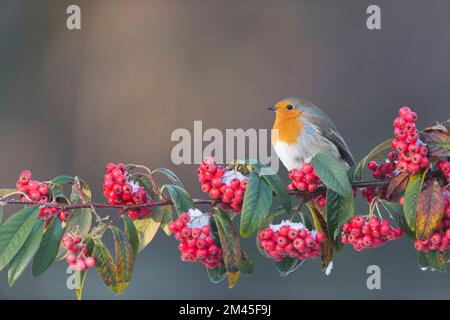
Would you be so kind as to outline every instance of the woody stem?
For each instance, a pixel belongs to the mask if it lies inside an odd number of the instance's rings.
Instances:
[[[49,207],[58,208],[62,210],[69,210],[85,208],[96,208],[117,209],[125,211],[130,210],[144,208],[148,208],[160,206],[173,205],[173,201],[169,199],[141,204],[128,204],[128,205],[91,202],[72,204],[66,204],[54,202],[49,202],[27,201],[11,199],[4,199],[0,198],[0,205],[20,205],[44,207]],[[326,188],[323,185],[312,192],[302,191],[291,191],[288,193],[292,196],[296,196],[305,200],[306,201],[326,193]],[[389,181],[368,180],[370,181],[357,181],[353,182],[353,188],[377,187],[386,185]],[[193,199],[193,204],[205,204],[212,205],[217,201],[210,199]]]

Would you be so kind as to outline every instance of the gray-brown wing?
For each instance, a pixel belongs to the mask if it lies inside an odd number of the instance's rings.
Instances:
[[[355,161],[349,149],[341,135],[335,131],[329,130],[324,130],[326,131],[322,131],[322,133],[325,137],[336,145],[340,154],[344,161],[348,163],[351,168],[355,165]]]

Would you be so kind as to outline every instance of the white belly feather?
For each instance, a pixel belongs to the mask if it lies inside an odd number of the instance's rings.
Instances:
[[[299,169],[303,163],[312,161],[311,160],[316,154],[324,152],[331,152],[331,156],[332,156],[339,160],[342,160],[337,147],[328,140],[320,135],[313,126],[305,126],[305,127],[302,133],[302,139],[299,138],[295,144],[289,144],[278,140],[274,145],[274,149],[283,164],[289,171],[295,168]]]

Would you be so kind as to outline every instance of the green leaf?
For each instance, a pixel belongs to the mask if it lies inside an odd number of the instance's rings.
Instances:
[[[117,294],[121,294],[127,287],[131,279],[133,271],[135,258],[136,257],[134,253],[130,243],[125,235],[120,229],[114,226],[111,227],[114,237],[115,248],[116,268],[116,285],[111,288]]]
[[[226,277],[226,270],[224,264],[220,265],[222,266],[216,266],[215,268],[211,269],[207,268],[208,275],[211,282],[215,284],[219,283],[225,279]]]
[[[25,242],[18,252],[11,261],[9,270],[8,271],[8,280],[9,286],[13,286],[15,282],[21,275],[28,265],[37,251],[40,245],[44,230],[45,225],[43,220],[39,219],[34,226],[31,232],[27,238]]]
[[[438,228],[444,215],[444,210],[446,199],[445,199],[441,188],[437,180],[433,179],[419,195],[418,203],[416,213],[416,235],[417,239],[424,241],[432,235],[434,231]]]
[[[172,214],[170,206],[161,206],[159,207],[154,207],[152,216],[144,219],[134,220],[133,222],[137,231],[139,240],[139,244],[138,251],[140,251],[146,247],[153,239],[162,223],[168,213]]]
[[[3,221],[4,213],[4,206],[0,204],[0,226]]]
[[[357,165],[354,172],[354,177],[359,179],[360,180],[362,175],[362,171],[366,168],[367,164],[372,160],[382,159],[382,157],[386,151],[390,150],[392,148],[391,146],[393,138],[391,138],[378,145],[370,151],[368,155],[361,160]]]
[[[39,209],[35,207],[26,207],[13,215],[0,226],[0,270],[2,270],[14,257],[25,242],[33,227],[37,219]]]
[[[387,212],[391,218],[392,219],[396,221],[399,226],[400,226],[407,236],[414,240],[415,240],[415,236],[414,232],[410,230],[410,229],[406,223],[403,213],[403,206],[396,202],[391,202],[384,200],[378,200],[378,201]]]
[[[227,273],[229,288],[232,288],[235,284],[239,277],[241,264],[242,254],[239,243],[239,239],[232,222],[229,216],[221,210],[219,208],[215,208],[216,213],[215,213],[214,217],[217,227],[217,231],[219,236],[220,242],[221,247],[223,252],[223,258],[225,266]]]
[[[277,197],[279,202],[284,208],[288,214],[290,213],[292,208],[290,196],[288,192],[286,187],[280,177],[268,167],[258,162],[258,164],[254,166],[260,174],[263,179],[268,183]]]
[[[82,295],[85,283],[88,270],[89,269],[83,270],[85,271],[80,272],[80,286],[79,287],[74,289],[74,290],[77,300],[81,300],[82,299]],[[88,255],[91,256],[93,255],[94,246],[94,242],[91,240],[90,240],[87,245],[86,247],[88,251]],[[80,271],[77,271],[75,272],[79,272]]]
[[[62,185],[67,184],[71,184],[74,182],[74,178],[70,176],[66,175],[61,175],[52,179],[51,182],[53,184],[57,184]]]
[[[410,176],[405,192],[404,197],[404,203],[403,207],[405,220],[409,228],[414,231],[415,229],[417,204],[420,193],[422,186],[426,174],[426,170],[413,176]]]
[[[445,253],[442,253],[438,250],[434,250],[436,251],[432,251],[425,253],[425,256],[429,267],[431,271],[435,271],[446,272],[447,260]]]
[[[265,221],[270,211],[272,203],[272,190],[265,180],[263,180],[255,170],[250,175],[243,201],[243,206],[241,214],[240,229],[240,234],[244,237],[248,237],[258,230]]]
[[[186,212],[190,209],[194,208],[195,206],[190,195],[189,194],[185,189],[176,185],[166,184],[161,187],[161,192],[163,192],[163,190],[167,190],[173,202],[177,212],[179,214]]]
[[[249,257],[247,253],[242,250],[241,251],[241,256],[242,256],[240,269],[240,273],[244,275],[253,275],[254,269],[254,267],[253,260]]]
[[[77,226],[79,228],[79,232],[83,235],[87,235],[91,227],[92,221],[92,212],[91,208],[71,209],[70,218],[67,224],[67,229],[77,230]],[[73,204],[81,204],[91,200],[91,193],[89,188],[84,183],[84,185],[76,178],[72,186],[70,201]]]
[[[403,211],[403,207],[398,203],[396,202],[392,202],[380,199],[378,201],[388,213],[389,214],[391,218],[395,218],[396,216],[401,215]]]
[[[96,270],[104,284],[112,290],[116,287],[117,282],[116,277],[116,267],[113,259],[110,252],[106,247],[101,240],[97,240],[95,244],[94,251],[94,255],[96,262]]]
[[[61,242],[62,233],[62,229],[60,219],[54,218],[43,235],[39,248],[33,260],[32,269],[32,275],[35,277],[39,276],[49,268],[55,259]]]
[[[329,237],[334,240],[338,234],[342,225],[354,216],[355,212],[355,200],[353,194],[344,197],[340,195],[332,190],[328,189],[326,197],[327,201],[326,217],[327,225],[327,229]]]
[[[350,183],[347,172],[343,165],[327,154],[319,153],[311,160],[311,164],[315,171],[318,176],[328,188],[334,191],[344,197],[349,196],[353,193],[351,184]]]
[[[284,277],[288,275],[294,271],[301,265],[303,264],[304,260],[293,258],[287,257],[284,259],[276,263],[276,267],[282,277]]]
[[[418,251],[417,254],[417,262],[420,269],[424,271],[428,269],[429,268],[428,261],[426,255],[427,254],[423,251]]]
[[[138,174],[135,178],[131,179],[134,181],[144,188],[144,190],[148,192],[148,195],[152,197],[152,198],[155,197],[155,190],[153,189],[153,185],[148,175],[140,174]]]
[[[172,184],[179,185],[177,186],[183,187],[183,185],[181,181],[176,175],[175,173],[170,170],[166,168],[158,168],[154,170],[153,169],[152,173],[159,173],[164,175],[170,180]]]
[[[124,215],[122,217],[124,221],[125,229],[125,233],[127,238],[131,245],[132,251],[135,256],[138,252],[139,248],[139,237],[138,232],[133,222],[128,216]]]

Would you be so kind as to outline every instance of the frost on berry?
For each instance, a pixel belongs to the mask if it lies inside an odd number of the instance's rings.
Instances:
[[[200,262],[210,269],[211,269],[222,264],[222,250],[217,244],[211,232],[209,224],[209,216],[197,209],[190,209],[189,211],[181,214],[178,219],[169,224],[169,230],[176,235],[175,237],[180,243],[178,247],[181,253],[181,260],[189,262]]]
[[[103,186],[103,194],[107,199],[109,204],[114,204],[137,205],[151,203],[154,201],[141,186],[135,181],[130,180],[128,173],[124,164],[116,164],[110,163],[106,165]],[[144,208],[129,209],[127,213],[130,219],[140,219],[145,218],[151,215],[151,207],[142,207]]]
[[[202,191],[209,194],[210,197],[218,202],[222,210],[231,210],[237,214],[241,211],[248,178],[238,171],[234,170],[227,170],[223,167],[215,164],[213,157],[206,157],[197,169],[198,178]]]
[[[320,244],[325,240],[325,235],[321,232],[317,232],[314,230],[309,230],[301,223],[296,223],[289,221],[282,221],[280,224],[272,225],[258,233],[258,246],[264,251],[265,255],[277,261],[281,261],[287,257],[304,260],[308,258],[316,259],[319,255]]]
[[[343,225],[343,228],[341,236],[341,242],[344,244],[352,244],[354,249],[358,251],[368,248],[374,248],[382,245],[388,241],[395,240],[403,235],[402,229],[391,226],[389,221],[385,219],[382,220],[374,216],[369,218],[361,215],[357,215]]]

